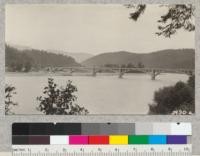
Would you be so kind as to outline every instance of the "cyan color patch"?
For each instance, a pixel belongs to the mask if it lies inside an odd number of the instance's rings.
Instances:
[[[167,144],[167,136],[165,135],[150,135],[149,138],[149,144]]]

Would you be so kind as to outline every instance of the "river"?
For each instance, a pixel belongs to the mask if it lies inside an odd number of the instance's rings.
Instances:
[[[186,82],[189,76],[182,74],[162,74],[156,77],[156,80],[152,81],[150,75],[146,74],[125,74],[123,78],[119,79],[117,75],[109,76],[98,76],[94,77],[90,76],[43,76],[7,75],[5,80],[7,84],[10,84],[16,87],[17,94],[13,96],[13,101],[17,102],[19,105],[13,108],[12,111],[16,114],[41,114],[41,112],[37,111],[36,108],[39,104],[36,99],[37,97],[42,95],[43,89],[46,85],[49,77],[53,78],[56,83],[60,85],[65,86],[67,80],[72,80],[73,84],[77,87],[78,91],[76,94],[78,98],[76,103],[88,109],[90,114],[148,114],[148,104],[152,103],[153,101],[154,92],[160,88],[166,86],[174,85],[177,81],[182,81]]]

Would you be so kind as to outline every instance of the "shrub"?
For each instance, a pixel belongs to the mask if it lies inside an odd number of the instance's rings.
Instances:
[[[88,110],[83,107],[81,107],[77,104],[73,103],[77,100],[77,98],[74,94],[74,92],[77,92],[77,88],[72,84],[72,81],[68,81],[66,87],[64,88],[62,87],[58,88],[58,86],[51,77],[48,80],[48,86],[44,88],[43,94],[46,96],[43,96],[37,97],[37,99],[40,103],[38,108],[37,109],[47,115],[85,115],[89,113]]]
[[[6,84],[5,89],[5,113],[6,115],[10,115],[14,114],[11,110],[13,106],[17,106],[18,104],[17,103],[12,101],[12,98],[15,93],[16,95],[16,88],[10,85]]]
[[[154,103],[149,105],[149,114],[189,114],[194,113],[195,109],[194,90],[195,83],[194,80],[195,80],[194,76],[191,76],[188,81],[187,83],[181,82],[181,81],[176,83],[174,86],[165,87],[160,89],[154,93]]]

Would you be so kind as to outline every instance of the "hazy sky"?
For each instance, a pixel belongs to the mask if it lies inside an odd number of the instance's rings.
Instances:
[[[70,52],[83,52],[95,54],[106,52],[110,52],[122,50],[139,53],[155,51],[156,50],[174,48],[172,49],[183,48],[194,48],[194,32],[177,31],[179,32],[171,38],[159,37],[155,35],[158,23],[156,22],[160,16],[166,13],[166,8],[160,7],[157,5],[148,5],[146,12],[141,17],[136,23],[128,18],[131,10],[122,5],[111,4],[103,4],[99,5],[91,4],[77,4],[59,5],[55,4],[47,5],[20,5],[12,4],[6,6],[6,42],[11,44],[27,46],[38,49],[49,49],[62,50]]]

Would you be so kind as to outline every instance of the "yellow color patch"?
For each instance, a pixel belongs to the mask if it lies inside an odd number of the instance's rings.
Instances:
[[[112,144],[117,145],[115,144],[121,145],[125,145],[123,144],[127,145],[128,143],[128,136],[126,135],[112,135],[110,136],[109,137],[109,144]]]

